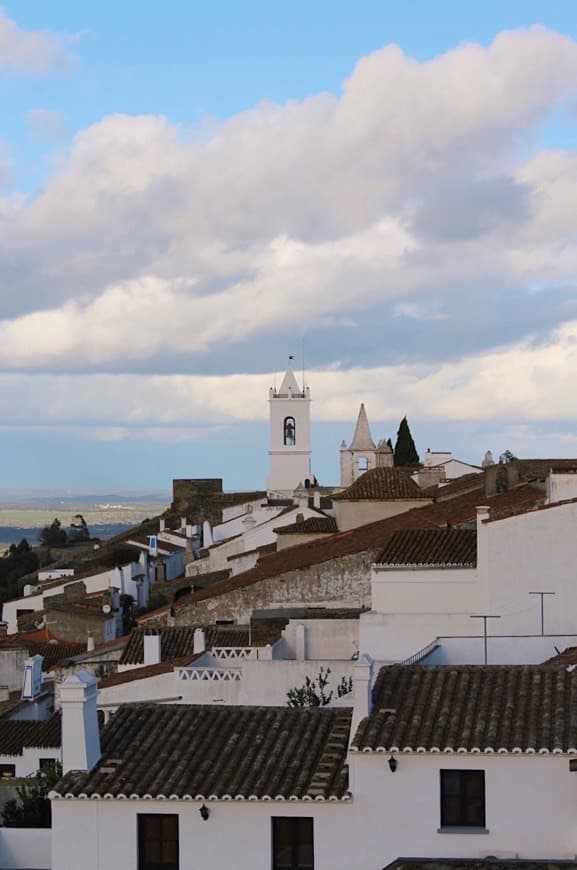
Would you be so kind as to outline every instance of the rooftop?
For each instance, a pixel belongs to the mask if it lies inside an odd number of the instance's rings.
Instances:
[[[136,628],[131,633],[120,660],[120,665],[144,663],[144,635],[149,634],[161,634],[161,660],[166,663],[182,657],[194,655],[194,636],[196,628],[204,628],[206,648],[262,646],[273,643],[280,637],[281,629],[278,625],[271,625],[263,620],[262,624],[244,625],[179,626],[154,629]]]
[[[60,714],[54,714],[50,719],[37,721],[27,720],[17,720],[3,719],[0,731],[0,754],[14,756],[22,754],[25,747],[52,747],[56,748],[61,746],[61,719]]]
[[[475,567],[477,558],[477,534],[475,529],[409,529],[395,533],[389,540],[378,559],[379,565],[396,566],[416,566]]]
[[[383,467],[377,467],[367,471],[358,478],[353,484],[343,491],[333,496],[335,500],[368,500],[427,499],[419,485],[411,477],[411,469],[406,469]]]
[[[170,797],[197,799],[294,799],[339,800],[348,798],[348,771],[345,763],[351,719],[351,709],[206,706],[137,704],[119,708],[102,734],[102,759],[91,772],[69,772],[53,790],[61,796]]]
[[[352,743],[352,751],[474,753],[484,752],[513,753],[577,753],[577,671],[569,672],[564,668],[536,666],[410,666],[394,665],[381,668],[373,690],[373,711],[360,723]]]
[[[286,534],[311,534],[322,533],[333,534],[338,532],[337,524],[335,519],[331,517],[322,517],[311,517],[307,519],[274,529],[274,532],[281,535]]]

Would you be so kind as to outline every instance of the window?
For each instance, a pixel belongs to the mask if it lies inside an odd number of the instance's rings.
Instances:
[[[16,768],[14,764],[0,764],[0,778],[12,778],[16,776]]]
[[[485,828],[485,774],[483,770],[441,770],[441,828],[463,827],[470,828]]]
[[[138,870],[179,870],[178,814],[138,814]]]
[[[46,771],[55,769],[58,762],[55,758],[39,758],[39,771]]]
[[[284,419],[283,430],[283,442],[285,446],[295,446],[296,442],[296,430],[295,421],[294,417],[287,417]]]
[[[358,458],[357,465],[359,471],[364,472],[368,470],[369,465],[367,457],[362,456]]]
[[[314,870],[313,825],[313,819],[305,817],[272,817],[273,858],[272,870]]]

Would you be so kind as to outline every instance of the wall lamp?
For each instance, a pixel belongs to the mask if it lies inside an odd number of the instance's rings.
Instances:
[[[209,817],[210,813],[209,807],[208,809],[204,803],[203,804],[199,810],[200,815],[203,821],[207,821]]]
[[[391,772],[393,773],[396,771],[398,764],[397,760],[394,756],[392,753],[388,760],[388,764]]]

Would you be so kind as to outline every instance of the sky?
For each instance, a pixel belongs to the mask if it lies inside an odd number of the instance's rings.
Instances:
[[[226,489],[263,487],[268,467],[267,390],[293,353],[312,391],[313,470],[322,484],[338,483],[338,444],[351,438],[360,402],[365,402],[375,439],[395,436],[400,419],[406,414],[419,451],[445,450],[476,464],[486,452],[556,457],[577,455],[577,141],[577,4],[566,1],[466,4],[449,0],[271,2],[73,2],[69,0],[4,0],[0,19],[0,486],[16,488],[169,489],[172,477],[223,477]]]

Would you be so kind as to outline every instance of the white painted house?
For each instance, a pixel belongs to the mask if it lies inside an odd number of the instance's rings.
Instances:
[[[488,635],[501,637],[501,641],[490,641],[489,652],[503,656],[488,661],[538,662],[554,655],[555,648],[574,644],[577,627],[576,567],[577,563],[577,501],[554,504],[493,520],[487,507],[478,507],[476,530],[459,529],[409,530],[397,533],[390,539],[372,572],[372,612],[361,617],[360,649],[381,660],[396,661],[405,659],[441,636],[454,651],[452,661],[482,663],[483,645],[470,639],[483,636],[483,620],[474,617],[487,615]]]
[[[355,707],[351,732],[351,709],[127,705],[116,713],[102,735],[102,751],[92,724],[97,716],[92,685],[78,690],[73,709],[63,702],[64,736],[70,715],[72,755],[63,747],[66,775],[53,791],[53,870],[145,870],[156,865],[168,870],[210,866],[243,870],[375,870],[406,854],[426,858],[480,858],[488,856],[559,860],[577,855],[577,779],[572,769],[577,758],[577,672],[557,667],[448,667],[396,666],[383,668],[370,695],[370,665],[358,664],[355,682]]]

